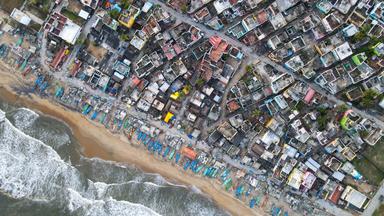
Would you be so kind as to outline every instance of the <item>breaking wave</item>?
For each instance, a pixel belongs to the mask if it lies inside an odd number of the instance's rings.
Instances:
[[[13,125],[7,118],[1,125],[0,136],[0,189],[13,198],[19,199],[40,200],[52,201],[63,195],[63,201],[70,213],[77,215],[122,215],[122,211],[129,215],[158,215],[156,212],[142,205],[131,203],[127,201],[117,201],[112,198],[98,197],[98,185],[87,179],[75,168],[64,162],[56,152],[51,147],[46,145],[42,142],[24,133]]]
[[[5,215],[123,215],[215,215],[228,215],[226,212],[216,207],[214,203],[202,194],[198,188],[194,187],[190,188],[183,185],[177,185],[169,182],[157,173],[145,173],[131,165],[94,158],[88,158],[81,156],[69,128],[65,125],[58,121],[38,114],[31,110],[23,108],[9,109],[6,121],[0,124],[0,210],[0,216]],[[78,157],[77,161],[72,159]]]

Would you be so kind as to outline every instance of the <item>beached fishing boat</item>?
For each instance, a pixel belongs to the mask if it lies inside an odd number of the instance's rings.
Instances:
[[[155,141],[151,140],[148,145],[148,150],[151,151],[151,150],[155,144]]]
[[[176,151],[177,150],[173,149],[172,150],[168,158],[168,160],[172,160],[174,155]]]
[[[107,114],[105,113],[103,113],[99,121],[99,123],[103,124]]]
[[[226,181],[225,180],[229,174],[229,169],[225,169],[222,173],[220,177],[222,181]]]
[[[125,119],[123,127],[125,128],[123,129],[127,129],[129,127],[130,123],[129,124],[129,119],[127,119],[129,118]]]
[[[89,104],[85,104],[83,107],[82,112],[83,115],[84,113],[85,115],[86,111],[90,105]]]
[[[190,165],[190,169],[193,171],[196,170],[196,165],[197,167],[198,160],[193,160]]]
[[[190,164],[190,160],[187,160],[183,168],[185,170],[187,170]]]
[[[86,115],[88,115],[92,109],[92,106],[89,105],[86,109],[83,114]]]
[[[94,111],[91,117],[91,120],[95,120],[97,118],[98,112],[99,111],[94,110]]]
[[[212,168],[211,167],[207,167],[203,173],[203,176],[207,176],[209,172],[210,172]]]
[[[127,136],[129,140],[131,140],[133,135],[135,131],[135,128],[131,128],[131,129]]]
[[[118,130],[122,130],[121,129],[123,125],[123,121],[122,120],[118,120]]]
[[[62,87],[58,87],[55,93],[55,97],[57,98],[61,98],[63,96],[64,92],[64,88]]]
[[[204,168],[204,164],[200,165],[196,170],[195,173],[197,174]]]
[[[247,197],[249,196],[252,190],[252,188],[248,188],[248,189],[245,194]]]
[[[254,207],[256,204],[256,198],[255,200],[254,198],[250,200],[249,208],[250,206],[250,208],[254,208]]]
[[[29,67],[22,73],[23,78],[24,77],[32,71],[32,69],[33,68]]]
[[[233,179],[229,178],[223,183],[223,187],[224,186],[226,191],[228,191],[232,186],[232,180]]]
[[[244,186],[243,185],[239,185],[237,188],[235,194],[237,198],[238,196],[238,198],[242,195],[244,190]]]
[[[157,149],[157,152],[160,156],[163,149],[163,146],[160,142]]]
[[[49,83],[46,81],[42,83],[39,87],[41,93],[43,93],[48,87]]]
[[[180,153],[176,153],[175,160],[175,162],[177,165],[179,161],[181,156]]]
[[[147,145],[151,139],[151,137],[149,137],[143,141],[143,143],[146,147]]]
[[[33,87],[34,90],[38,87],[40,86],[44,79],[44,76],[40,75],[36,78],[34,85],[34,89]]]
[[[162,156],[164,158],[167,156],[170,150],[170,148],[171,147],[167,146]]]
[[[272,206],[272,216],[279,216],[281,213],[281,208],[275,207],[277,206]]]

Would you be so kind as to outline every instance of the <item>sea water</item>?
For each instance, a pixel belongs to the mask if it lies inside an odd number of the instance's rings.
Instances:
[[[173,215],[177,216],[188,215],[228,215],[225,211],[219,208],[208,198],[197,189],[180,185],[171,184],[158,174],[148,173],[143,172],[132,165],[107,161],[95,158],[87,158],[81,155],[80,147],[73,136],[70,129],[63,123],[55,119],[40,115],[32,110],[11,105],[0,100],[0,110],[5,113],[6,118],[4,122],[0,122],[0,216],[23,215],[33,216],[76,215],[120,215]]]

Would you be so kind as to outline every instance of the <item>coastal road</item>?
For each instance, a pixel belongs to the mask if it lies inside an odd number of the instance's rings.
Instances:
[[[274,67],[278,70],[289,74],[293,76],[297,80],[305,83],[317,92],[325,97],[330,101],[338,105],[342,105],[347,103],[330,94],[326,91],[316,84],[309,81],[305,79],[298,74],[291,71],[285,68],[281,65],[273,61],[266,56],[257,55],[254,51],[252,47],[247,46],[239,41],[231,37],[227,36],[224,32],[220,32],[210,29],[204,25],[196,22],[188,15],[183,14],[175,10],[167,5],[163,2],[159,0],[149,0],[149,2],[160,5],[164,11],[168,12],[178,20],[197,27],[204,32],[206,37],[216,36],[215,35],[219,36],[225,40],[230,44],[235,46],[239,48],[247,55],[253,60],[257,59],[262,62],[270,65]],[[382,129],[384,130],[384,122],[372,115],[362,110],[349,106],[353,111],[363,117],[373,121]]]

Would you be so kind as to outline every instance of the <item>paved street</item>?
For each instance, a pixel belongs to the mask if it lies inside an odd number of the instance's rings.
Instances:
[[[375,210],[379,207],[381,203],[379,199],[379,198],[381,195],[384,196],[384,183],[383,181],[380,187],[376,193],[375,195],[370,202],[369,206],[365,210],[362,215],[363,216],[372,216]]]

